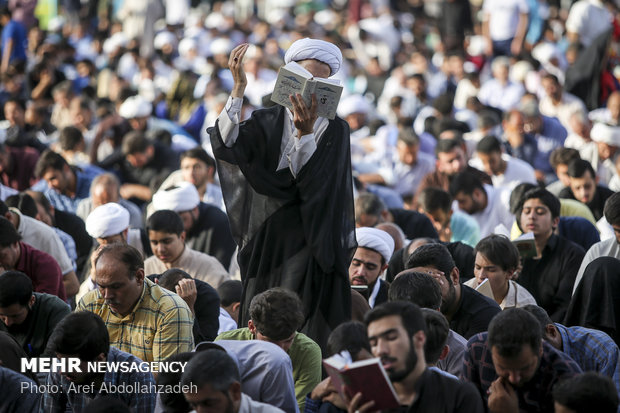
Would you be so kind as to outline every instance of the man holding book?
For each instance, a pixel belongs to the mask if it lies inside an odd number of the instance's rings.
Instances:
[[[240,326],[248,323],[248,305],[253,296],[272,287],[278,286],[294,291],[302,298],[305,313],[302,330],[324,347],[329,332],[339,324],[350,318],[351,302],[347,269],[355,247],[349,128],[346,122],[338,118],[331,120],[317,115],[319,103],[315,94],[308,105],[300,94],[290,95],[292,110],[280,105],[255,111],[248,120],[240,122],[240,109],[247,81],[242,62],[249,45],[243,44],[232,50],[228,63],[234,80],[230,97],[213,128],[209,130],[233,237],[239,246],[239,265],[244,282]],[[334,45],[325,41],[305,38],[294,42],[285,55],[285,63],[296,62],[316,78],[328,78],[339,70],[342,60],[341,51]]]

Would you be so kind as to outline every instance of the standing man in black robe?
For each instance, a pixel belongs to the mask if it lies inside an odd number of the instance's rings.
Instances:
[[[249,304],[253,296],[275,286],[287,288],[297,293],[303,301],[305,318],[301,331],[312,338],[324,349],[330,331],[351,316],[351,295],[347,269],[356,247],[350,153],[350,135],[348,123],[339,118],[331,120],[317,116],[316,96],[308,108],[300,95],[292,96],[293,112],[280,105],[254,112],[249,120],[239,122],[242,99],[247,82],[242,60],[249,46],[245,43],[232,50],[228,63],[235,83],[231,95],[214,128],[209,130],[233,237],[239,246],[238,258],[243,284],[240,325],[247,325]],[[328,78],[339,70],[342,60],[341,51],[334,45],[325,41],[305,38],[294,42],[285,55],[285,62],[295,61],[317,77]]]

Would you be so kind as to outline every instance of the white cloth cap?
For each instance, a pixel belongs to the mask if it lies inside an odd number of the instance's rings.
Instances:
[[[128,98],[122,103],[119,109],[119,115],[126,119],[130,119],[150,116],[152,109],[152,104],[146,100],[143,96],[136,95]]]
[[[363,96],[358,94],[354,94],[342,99],[338,106],[337,111],[339,117],[344,118],[350,115],[355,113],[359,113],[368,114],[370,111],[370,106],[368,101]]]
[[[318,39],[303,38],[296,41],[290,46],[285,55],[284,59],[286,64],[292,61],[299,61],[309,59],[314,59],[324,63],[330,66],[331,72],[330,76],[332,76],[338,72],[342,64],[342,54],[339,48],[335,45],[326,41]]]
[[[394,238],[385,231],[369,227],[356,228],[356,235],[358,247],[368,248],[378,252],[384,258],[386,263],[390,260],[394,250]]]
[[[164,31],[157,34],[154,39],[154,45],[155,49],[159,49],[159,50],[163,49],[167,44],[174,48],[177,46],[177,40],[176,36],[172,33],[168,31]]]
[[[103,50],[105,54],[110,54],[114,52],[119,48],[125,47],[127,45],[128,41],[127,37],[121,32],[117,32],[103,42]]]
[[[152,203],[155,210],[171,210],[177,212],[189,211],[198,206],[200,200],[198,192],[194,185],[188,182],[183,182],[174,187],[166,189],[161,189],[153,195],[153,199]]]
[[[179,55],[184,56],[185,56],[192,50],[196,50],[198,49],[198,45],[195,39],[191,38],[184,38],[179,42],[178,49]]]
[[[210,47],[210,51],[212,55],[217,55],[222,54],[227,55],[232,51],[233,45],[230,39],[223,38],[219,38],[211,42]]]
[[[595,123],[592,128],[590,134],[592,141],[598,142],[605,143],[612,146],[620,147],[620,127],[615,127],[611,126],[601,123]]]
[[[130,215],[128,211],[118,203],[107,203],[95,208],[88,216],[85,222],[86,230],[91,237],[96,238],[104,238],[119,234],[129,227]]]

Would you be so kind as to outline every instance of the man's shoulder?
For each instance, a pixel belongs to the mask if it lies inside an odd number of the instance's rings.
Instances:
[[[570,376],[581,373],[582,371],[578,364],[568,355],[556,349],[543,340],[543,353],[540,370],[543,374],[547,374],[561,377],[564,376]]]
[[[254,339],[252,334],[249,329],[250,328],[244,327],[246,328],[239,328],[234,330],[226,331],[228,332],[223,332],[216,337],[215,341],[224,340],[250,340]]]
[[[51,294],[34,292],[33,294],[35,297],[35,302],[39,302],[40,311],[44,311],[46,313],[63,312],[70,313],[71,311],[70,307],[63,300],[56,296]]]
[[[141,304],[152,309],[156,309],[161,313],[165,315],[168,312],[175,309],[181,309],[189,311],[189,308],[183,299],[176,294],[163,288],[149,280],[145,279],[144,288],[147,289]]]
[[[318,353],[320,357],[321,351],[317,343],[309,337],[303,333],[297,331],[291,347],[291,351],[295,346],[295,350],[298,350],[302,352],[311,352]]]
[[[473,314],[477,314],[480,310],[489,310],[495,313],[501,312],[501,308],[499,306],[496,302],[471,288],[462,284],[461,287],[463,298],[463,304],[465,304],[465,308]]]

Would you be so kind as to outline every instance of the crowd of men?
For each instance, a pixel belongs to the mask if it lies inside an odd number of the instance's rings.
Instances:
[[[321,362],[334,354],[356,362],[378,357],[399,402],[392,412],[619,412],[620,402],[620,2],[607,0],[278,1],[62,1],[57,15],[36,1],[7,1],[0,8],[0,412],[373,412],[380,399],[335,382]],[[289,110],[270,101],[280,66],[295,61],[314,76],[334,79],[344,86],[335,121],[316,116],[317,101],[292,96]],[[79,359],[81,363],[181,363],[184,371],[28,371],[22,362],[40,358]],[[123,384],[139,391],[108,391]]]

